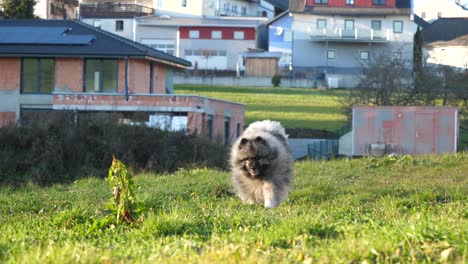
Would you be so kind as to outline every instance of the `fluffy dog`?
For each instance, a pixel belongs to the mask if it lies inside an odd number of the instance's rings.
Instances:
[[[231,151],[230,160],[232,175],[232,181],[238,195],[244,203],[250,204],[257,203],[261,203],[268,208],[275,208],[282,201],[287,199],[291,184],[293,171],[292,166],[293,161],[287,140],[287,136],[284,129],[279,122],[266,120],[252,123],[236,141],[233,145]]]

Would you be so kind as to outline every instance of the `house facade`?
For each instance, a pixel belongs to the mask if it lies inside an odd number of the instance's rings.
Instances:
[[[0,20],[0,32],[4,37],[0,41],[0,125],[3,126],[21,121],[23,115],[30,112],[39,112],[43,113],[61,111],[88,112],[108,112],[122,114],[122,122],[143,123],[155,127],[168,122],[177,123],[177,128],[187,130],[194,133],[203,133],[226,144],[232,143],[243,130],[245,105],[237,103],[197,96],[172,94],[172,72],[190,67],[190,62],[126,39],[77,21],[67,20]]]
[[[192,63],[192,68],[196,68],[202,70],[235,70],[241,66],[241,53],[250,48],[255,48],[257,45],[257,27],[266,21],[266,18],[235,18],[229,17],[207,18],[154,16],[138,18],[138,28],[136,38],[139,42],[175,55],[185,59]]]
[[[270,20],[267,24],[268,32],[268,50],[271,52],[281,52],[281,57],[278,62],[280,69],[289,69],[292,64],[292,42],[293,38],[292,21],[292,17],[290,12],[285,11],[274,19]]]
[[[289,2],[292,15],[293,41],[292,64],[294,72],[306,71],[313,74],[320,74],[333,79],[336,87],[353,87],[356,83],[355,76],[361,73],[363,68],[374,58],[385,56],[403,62],[408,68],[412,68],[413,36],[418,26],[412,21],[410,0],[294,0]]]

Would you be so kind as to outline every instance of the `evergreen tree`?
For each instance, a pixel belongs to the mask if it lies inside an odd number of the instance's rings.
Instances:
[[[3,3],[3,14],[5,18],[10,19],[28,19],[35,18],[34,13],[34,6],[37,2],[34,0],[4,0]]]
[[[423,45],[422,35],[419,27],[417,27],[417,31],[414,35],[413,54],[413,70],[416,81],[416,85],[418,83],[422,70],[423,65],[422,61],[423,57],[422,52],[422,43]]]

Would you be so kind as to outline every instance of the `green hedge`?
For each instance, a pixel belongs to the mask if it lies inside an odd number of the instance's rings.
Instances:
[[[219,168],[224,168],[226,164],[227,149],[222,145],[212,143],[205,137],[193,135],[183,132],[170,132],[142,126],[117,125],[115,116],[109,114],[81,115],[77,117],[72,113],[62,113],[49,116],[47,121],[35,117],[25,125],[0,128],[0,184],[17,185],[28,182],[32,182],[44,185],[61,182],[68,182],[82,177],[91,176],[105,177],[114,155],[125,163],[134,172],[150,171],[159,173],[164,172],[172,172],[181,167],[196,167],[203,166]]]

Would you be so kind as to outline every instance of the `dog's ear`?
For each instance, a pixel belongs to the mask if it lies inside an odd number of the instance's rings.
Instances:
[[[262,137],[258,136],[255,138],[255,140],[256,142],[262,144],[266,144],[266,142]]]
[[[241,148],[248,143],[248,139],[244,138],[243,137],[240,141],[239,146],[239,148]]]

